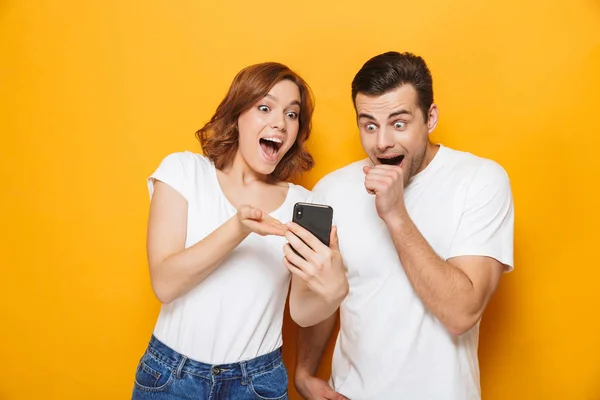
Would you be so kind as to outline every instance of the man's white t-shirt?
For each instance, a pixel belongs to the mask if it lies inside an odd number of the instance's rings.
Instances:
[[[366,192],[362,167],[369,164],[367,159],[349,165],[326,176],[313,189],[314,201],[331,205],[334,210],[334,222],[338,227],[340,250],[348,269],[350,292],[340,307],[341,325],[334,352],[331,383],[335,390],[352,400],[375,399],[409,399],[414,400],[451,399],[480,399],[480,375],[477,355],[479,324],[463,335],[452,336],[437,318],[426,309],[408,281],[386,225],[377,215],[374,196]],[[501,166],[492,161],[440,146],[438,153],[425,169],[410,180],[405,190],[405,203],[410,216],[423,236],[442,259],[468,255],[493,257],[504,264],[507,272],[513,269],[513,235],[514,213],[509,179]]]
[[[222,262],[219,267],[193,289],[170,303],[162,306],[154,331],[156,338],[174,350],[194,360],[210,364],[222,364],[251,359],[273,351],[282,345],[282,321],[291,275],[283,263],[283,247],[286,242],[285,238],[274,236],[263,237],[252,233]],[[182,195],[188,201],[186,248],[193,246],[235,215],[237,211],[224,195],[218,181],[214,164],[207,157],[189,152],[169,154],[148,179],[148,188],[152,197],[155,179],[164,182]],[[295,202],[306,202],[312,194],[301,186],[289,184],[288,194],[283,204],[269,215],[285,223],[291,220]]]

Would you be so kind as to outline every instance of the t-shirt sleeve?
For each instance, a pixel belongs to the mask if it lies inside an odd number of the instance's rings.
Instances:
[[[456,233],[451,246],[448,258],[460,256],[485,256],[493,258],[505,265],[506,271],[511,271],[514,267],[514,207],[509,178],[503,168],[498,164],[489,160],[478,169],[467,191],[464,210]]]
[[[165,157],[153,174],[148,177],[147,182],[150,198],[153,195],[155,180],[158,180],[168,185],[182,195],[185,199],[189,201],[188,189],[188,185],[186,185],[186,179],[187,175],[186,170],[186,162],[184,153],[174,153]]]

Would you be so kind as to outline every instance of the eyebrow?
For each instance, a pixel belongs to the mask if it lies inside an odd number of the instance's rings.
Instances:
[[[375,121],[375,118],[372,116],[368,114],[364,113],[359,113],[358,118],[359,119],[367,119]]]
[[[388,117],[388,121],[389,120],[398,116],[403,115],[412,115],[412,113],[408,110],[402,109],[400,110],[390,114]]]
[[[403,109],[397,111],[392,113],[388,116],[388,120],[389,120],[401,115],[413,115],[410,111]],[[376,120],[372,115],[365,113],[360,113],[358,116],[359,119],[363,119],[361,118],[368,119],[373,121],[377,121]]]
[[[288,106],[295,105],[301,106],[301,105],[300,101],[296,100],[293,100]],[[268,94],[264,97],[268,97],[274,100],[274,101],[278,101],[278,99],[274,96],[270,94]]]

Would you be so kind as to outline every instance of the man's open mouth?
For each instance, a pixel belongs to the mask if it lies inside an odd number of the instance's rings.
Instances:
[[[390,157],[377,157],[378,161],[382,164],[387,165],[400,165],[404,159],[404,155],[398,155],[400,156]]]
[[[260,146],[263,152],[268,159],[272,160],[276,160],[278,152],[282,146],[283,142],[281,139],[273,137],[266,137],[259,139]]]

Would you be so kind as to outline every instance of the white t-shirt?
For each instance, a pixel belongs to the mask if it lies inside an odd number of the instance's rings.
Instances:
[[[291,275],[283,263],[283,246],[286,242],[285,238],[273,236],[262,236],[252,233],[206,278],[193,289],[170,303],[162,306],[153,334],[169,347],[191,359],[210,364],[221,364],[250,359],[272,352],[282,345],[282,321]],[[152,197],[154,179],[164,182],[181,194],[188,203],[186,248],[196,244],[236,214],[236,210],[226,198],[218,182],[214,164],[207,157],[189,152],[169,154],[148,179],[148,188]],[[307,201],[311,192],[300,186],[289,184],[288,194],[283,204],[269,215],[285,223],[291,220],[295,203]]]
[[[386,225],[377,215],[374,196],[366,192],[362,167],[369,162],[364,160],[349,165],[326,176],[313,189],[315,201],[332,205],[339,236],[340,250],[347,266],[350,291],[341,306],[341,326],[334,352],[331,381],[333,388],[352,400],[375,399],[443,400],[480,399],[479,367],[477,355],[479,324],[461,336],[452,336],[437,318],[426,309],[408,281]],[[423,236],[442,259],[465,255],[477,255],[493,257],[506,265],[506,271],[512,270],[514,212],[509,180],[503,168],[495,162],[440,146],[438,153],[426,168],[411,179],[405,190],[405,203],[410,216]]]

